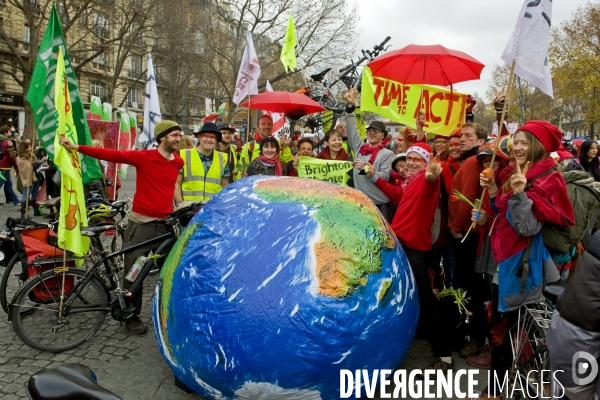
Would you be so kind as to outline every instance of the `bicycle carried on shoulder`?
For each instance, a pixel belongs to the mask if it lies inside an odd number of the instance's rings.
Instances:
[[[160,258],[165,258],[173,247],[182,229],[181,219],[188,218],[190,210],[194,207],[193,203],[175,211],[163,222],[169,226],[169,232],[154,238],[102,256],[93,266],[86,270],[61,266],[31,277],[16,293],[9,310],[9,317],[18,336],[27,345],[40,351],[61,352],[74,348],[91,338],[104,322],[106,314],[110,312],[113,319],[123,322],[132,317],[135,308],[130,299],[134,294],[143,289],[144,281]],[[119,268],[115,268],[115,261],[127,253],[152,244],[159,244],[158,248],[138,274],[129,290],[123,289]],[[97,272],[103,267],[107,271],[108,279],[102,279]]]

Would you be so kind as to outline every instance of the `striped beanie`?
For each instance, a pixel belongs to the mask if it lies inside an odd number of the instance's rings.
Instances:
[[[157,123],[154,128],[154,135],[156,140],[159,141],[163,137],[172,132],[176,130],[181,130],[181,128],[176,122],[168,120],[164,120]]]

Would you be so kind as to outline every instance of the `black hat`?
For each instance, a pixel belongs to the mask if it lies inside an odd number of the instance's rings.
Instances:
[[[218,130],[228,130],[233,133],[234,132],[236,131],[235,127],[231,126],[230,125],[226,123],[223,123],[218,125]]]
[[[493,151],[490,149],[484,149],[486,150],[482,150],[477,153],[477,158],[481,163],[482,158],[486,156],[493,156]]]
[[[260,144],[260,153],[262,153],[264,145],[267,143],[274,143],[277,149],[278,152],[280,147],[278,140],[271,136],[269,136],[261,141]]]
[[[395,166],[398,162],[407,160],[406,159],[406,153],[399,153],[393,158],[391,166],[393,171],[395,171]]]
[[[373,128],[378,130],[385,134],[387,133],[387,130],[384,123],[380,121],[372,121],[367,128],[367,131],[369,128]]]
[[[203,124],[199,131],[195,134],[198,138],[202,133],[211,133],[216,135],[217,137],[217,141],[220,142],[222,138],[222,134],[221,133],[215,124],[211,122],[208,122]]]

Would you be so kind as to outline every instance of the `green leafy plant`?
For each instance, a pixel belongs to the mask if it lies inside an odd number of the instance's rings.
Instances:
[[[471,202],[468,198],[461,193],[456,190],[455,190],[453,195],[452,198],[453,201],[463,201],[470,205],[471,207],[475,209],[479,209],[480,200],[478,199],[475,200],[475,203]],[[474,220],[470,226],[470,227],[465,235],[462,240],[461,243],[463,243],[466,239],[471,230],[475,227],[476,223]]]
[[[462,314],[464,310],[464,313],[470,314],[466,306],[469,300],[467,296],[467,292],[460,288],[455,290],[452,286],[447,288],[440,292],[439,291],[438,297],[441,298],[449,296],[454,296],[454,303],[457,304],[460,313]]]

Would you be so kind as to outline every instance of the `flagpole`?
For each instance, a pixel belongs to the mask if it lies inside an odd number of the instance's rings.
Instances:
[[[491,158],[490,168],[493,168],[499,145],[503,126],[507,110],[512,94],[514,82],[514,77],[515,61],[513,60],[510,71],[508,82],[508,86],[504,101],[502,112],[498,127],[498,131],[497,136],[494,142],[493,149],[492,160]],[[488,188],[484,186],[475,217],[476,222],[479,218],[480,211]]]
[[[251,89],[251,85],[248,85],[248,114],[247,123],[246,140],[246,144],[247,142],[248,144],[250,132],[249,134],[250,126],[250,115],[251,97],[251,93],[250,95]]]

